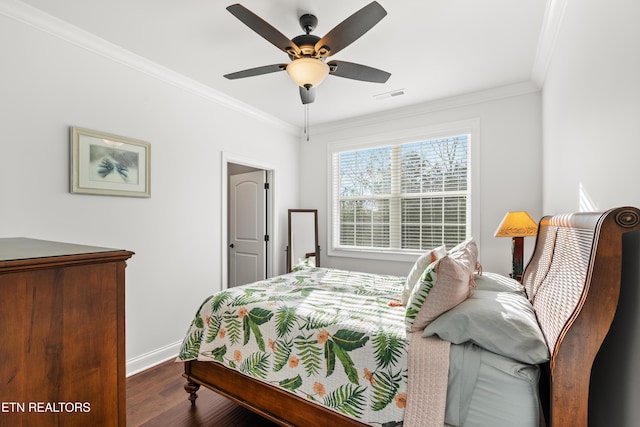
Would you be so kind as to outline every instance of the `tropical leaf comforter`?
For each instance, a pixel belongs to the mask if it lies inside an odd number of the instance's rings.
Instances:
[[[179,360],[215,361],[249,376],[271,384],[367,424],[395,426],[402,425],[407,393],[407,362],[408,340],[404,324],[405,309],[399,303],[405,278],[322,268],[309,268],[251,284],[226,290],[208,298],[198,310],[181,347]]]

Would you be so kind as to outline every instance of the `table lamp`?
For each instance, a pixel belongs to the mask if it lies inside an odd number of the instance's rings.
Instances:
[[[514,211],[512,212],[507,212],[495,233],[495,237],[512,237],[512,272],[511,277],[519,281],[522,281],[523,267],[523,245],[524,237],[529,236],[535,236],[537,233],[537,224],[526,211]]]

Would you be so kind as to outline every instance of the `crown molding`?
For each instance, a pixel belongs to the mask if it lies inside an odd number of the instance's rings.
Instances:
[[[395,120],[413,116],[419,116],[435,112],[467,106],[531,93],[540,92],[540,87],[531,81],[528,81],[519,83],[478,91],[450,97],[438,99],[433,101],[406,106],[380,112],[338,121],[322,123],[318,130],[313,133],[317,136],[358,127],[365,127],[375,123]]]
[[[568,0],[547,0],[545,15],[543,21],[538,41],[537,49],[531,76],[532,80],[541,88],[543,87],[557,41],[557,38],[562,24]]]
[[[150,76],[159,80],[216,103],[268,124],[297,137],[300,133],[300,128],[239,101],[212,88],[136,54],[62,20],[24,3],[16,0],[0,0],[0,14],[32,27],[96,54]]]

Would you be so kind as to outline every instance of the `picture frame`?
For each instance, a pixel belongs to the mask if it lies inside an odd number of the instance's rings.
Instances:
[[[70,193],[135,197],[150,197],[150,162],[151,146],[148,142],[79,127],[71,127],[71,166]]]

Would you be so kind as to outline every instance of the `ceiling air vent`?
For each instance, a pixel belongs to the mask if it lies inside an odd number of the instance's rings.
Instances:
[[[375,100],[381,100],[399,96],[406,94],[404,89],[398,89],[392,91],[374,95]]]

